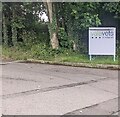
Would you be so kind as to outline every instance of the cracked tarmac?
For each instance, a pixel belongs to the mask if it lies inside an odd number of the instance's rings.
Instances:
[[[11,64],[2,65],[2,79],[2,93],[0,97],[2,100],[2,114],[7,115],[44,115],[63,115],[68,114],[73,115],[77,114],[78,115],[89,115],[93,114],[98,115],[105,115],[118,114],[118,70],[96,69],[88,68],[72,67],[55,65],[39,64],[16,63],[9,63]]]

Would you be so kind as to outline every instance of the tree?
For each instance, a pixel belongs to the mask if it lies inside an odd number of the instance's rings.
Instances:
[[[104,9],[107,11],[112,12],[110,13],[114,13],[114,17],[120,19],[120,2],[107,2],[109,3],[104,3],[103,8]]]
[[[75,50],[78,50],[77,46],[81,44],[78,42],[82,41],[83,33],[84,32],[89,28],[87,27],[94,26],[99,26],[101,23],[99,17],[99,10],[98,12],[99,4],[101,3],[92,3],[86,2],[88,3],[82,2],[78,3],[74,2],[71,2],[67,3],[61,3],[60,9],[59,9],[57,14],[59,15],[59,20],[62,24],[61,27],[65,29],[63,30],[67,33],[68,37],[68,40],[69,42],[71,38],[73,42],[73,46]],[[82,48],[82,45],[81,46]]]
[[[8,37],[6,38],[8,39],[7,42],[8,46],[13,46],[12,35],[12,16],[13,18],[12,13],[12,9],[11,11],[12,7],[12,3],[9,2],[4,4],[3,2],[4,6],[3,9],[3,13],[5,18],[5,22],[7,34]]]
[[[51,45],[53,49],[58,49],[59,45],[57,34],[57,25],[56,12],[56,3],[51,2],[53,1],[47,0],[46,4],[48,16],[49,18],[49,27],[50,39]]]
[[[34,32],[35,34],[36,25],[39,24],[39,16],[40,12],[44,11],[43,5],[41,8],[41,4],[43,3],[32,3],[28,2],[30,3],[24,2],[26,3],[21,2],[17,2],[13,3],[14,2],[10,3],[3,3],[3,18],[2,16],[3,20],[2,24],[3,26],[3,33],[4,39],[3,37],[3,42],[6,42],[6,34],[8,38],[7,39],[7,45],[12,46],[14,45],[14,42],[12,41],[19,42],[24,42],[23,36],[24,36],[23,32]]]

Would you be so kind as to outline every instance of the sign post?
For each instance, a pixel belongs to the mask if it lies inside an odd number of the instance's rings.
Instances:
[[[116,48],[116,28],[112,27],[90,27],[89,30],[89,59],[92,60],[92,55],[113,55],[113,59],[115,62]]]

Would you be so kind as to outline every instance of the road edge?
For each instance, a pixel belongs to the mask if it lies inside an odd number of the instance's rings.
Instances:
[[[1,61],[0,64],[1,65],[5,65],[13,63],[29,63],[42,64],[57,65],[67,66],[76,67],[81,67],[90,68],[103,69],[116,70],[120,70],[120,65],[105,64],[98,64],[84,63],[80,63],[66,62],[51,61],[41,60],[32,59],[29,59],[25,60],[19,60],[13,61],[15,60],[6,62]]]
[[[120,66],[118,65],[113,65],[101,64],[97,64],[83,63],[78,63],[68,62],[64,62],[50,61],[38,60],[32,59],[28,59],[23,61],[17,61],[20,63],[32,63],[43,64],[58,65],[66,66],[79,67],[93,68],[102,69],[116,70],[120,70]]]

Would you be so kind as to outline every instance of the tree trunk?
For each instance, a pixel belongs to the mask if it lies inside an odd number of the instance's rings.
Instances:
[[[8,36],[7,45],[9,46],[13,46],[12,35],[12,17],[11,4],[9,3],[6,4],[8,5],[6,9],[7,12],[4,13],[6,22],[7,38]]]
[[[59,45],[59,44],[57,36],[57,24],[55,14],[55,7],[51,1],[49,0],[47,0],[47,4],[48,14],[50,25],[49,31],[50,33],[50,37],[51,45],[53,49],[58,49]],[[53,28],[54,26],[54,30]]]
[[[2,44],[4,44],[4,37],[3,26],[3,21],[2,23]]]
[[[8,46],[13,46],[12,37],[12,28],[11,24],[8,24],[7,26],[7,30],[8,42]]]
[[[7,37],[6,24],[6,20],[3,12],[2,15],[2,43],[5,44],[6,44]]]

